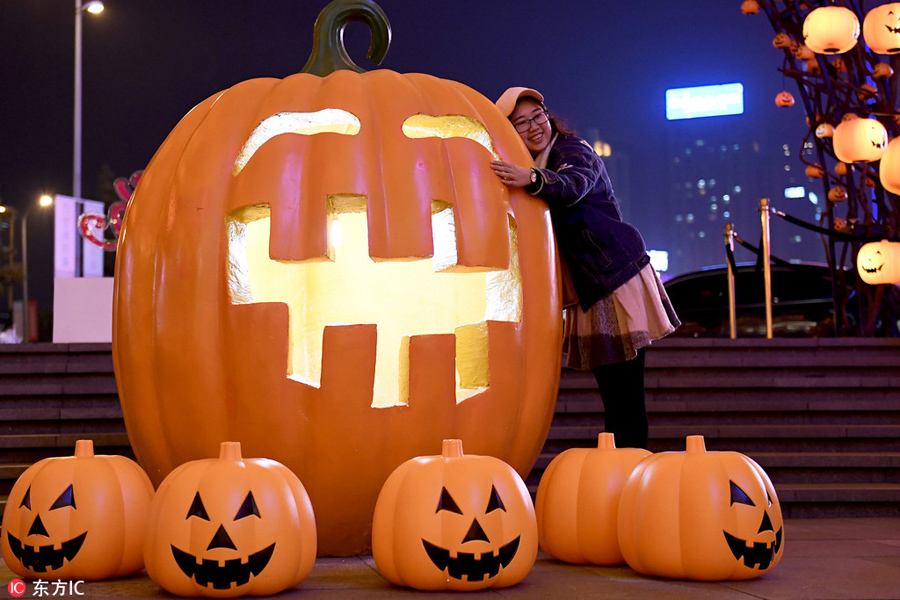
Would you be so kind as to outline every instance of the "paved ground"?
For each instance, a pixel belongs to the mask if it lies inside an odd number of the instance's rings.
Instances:
[[[741,600],[761,599],[786,600],[900,599],[900,518],[890,519],[819,519],[787,520],[785,527],[785,552],[779,565],[764,576],[748,581],[707,583],[664,580],[639,575],[627,567],[603,567],[568,565],[541,553],[534,568],[522,582],[513,587],[481,592],[470,592],[471,596],[500,596],[515,599],[555,598],[560,600],[598,598],[613,600],[647,599],[658,600],[692,599]],[[319,559],[310,576],[298,587],[278,595],[278,599],[357,598],[420,597],[432,599],[463,597],[458,593],[419,592],[392,586],[378,575],[372,557]],[[138,576],[117,580],[82,584],[83,598],[132,598],[169,597],[142,572]],[[0,598],[10,598],[7,583],[15,577],[5,564],[0,560]],[[23,598],[36,597],[30,582]]]

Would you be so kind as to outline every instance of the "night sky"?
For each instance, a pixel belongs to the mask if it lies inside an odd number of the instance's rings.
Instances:
[[[422,72],[465,83],[493,100],[510,85],[526,85],[543,91],[550,109],[583,133],[593,129],[617,151],[628,154],[635,171],[632,203],[640,207],[634,220],[640,229],[653,231],[649,221],[662,212],[655,190],[663,186],[659,165],[668,160],[660,137],[666,126],[663,94],[667,88],[739,82],[745,86],[745,116],[759,127],[779,129],[802,123],[805,116],[800,107],[788,111],[774,107],[775,94],[794,82],[785,83],[779,71],[783,55],[770,44],[774,33],[765,15],[742,16],[739,0],[555,0],[378,0],[392,24],[392,44],[381,67],[401,72]],[[310,54],[314,21],[326,0],[104,0],[107,9],[99,16],[84,14],[83,155],[82,196],[97,199],[102,167],[106,164],[116,177],[144,168],[177,121],[198,102],[243,80],[258,77],[284,77],[300,71]],[[43,193],[72,194],[72,164],[74,4],[71,0],[1,0],[0,17],[0,202],[23,209]],[[29,256],[31,295],[48,307],[52,280],[52,219],[34,212],[29,218]],[[351,24],[344,34],[352,58],[364,68],[376,68],[364,58],[370,35],[363,24]]]

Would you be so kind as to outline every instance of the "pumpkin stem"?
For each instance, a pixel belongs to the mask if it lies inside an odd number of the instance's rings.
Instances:
[[[242,461],[241,446],[240,442],[222,442],[220,445],[220,451],[219,460]]]
[[[602,432],[598,434],[598,449],[616,449],[614,434],[609,432]]]
[[[701,435],[693,435],[691,436],[687,436],[686,441],[686,451],[689,453],[702,453],[706,452],[704,437]]]
[[[93,440],[89,439],[84,439],[76,441],[74,456],[80,458],[89,458],[94,456]]]
[[[391,33],[390,24],[383,10],[373,0],[333,0],[319,13],[314,28],[314,36],[312,52],[301,72],[314,74],[323,77],[339,70],[348,70],[361,73],[366,71],[354,63],[347,53],[343,40],[344,27],[351,22],[358,21],[364,22],[371,29],[372,37],[367,57],[376,64],[380,64],[385,57],[390,44]]]
[[[463,456],[462,441],[461,439],[444,439],[442,443],[442,458],[457,458]]]

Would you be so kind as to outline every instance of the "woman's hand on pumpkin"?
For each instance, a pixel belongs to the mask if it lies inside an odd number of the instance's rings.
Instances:
[[[523,167],[503,161],[491,161],[491,167],[496,175],[508,186],[521,187],[528,185],[531,181],[531,169]]]

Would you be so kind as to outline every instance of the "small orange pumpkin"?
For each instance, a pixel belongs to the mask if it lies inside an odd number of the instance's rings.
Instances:
[[[760,8],[757,0],[744,0],[741,5],[741,10],[742,14],[746,15],[757,14]]]
[[[531,498],[523,481],[509,465],[491,456],[463,455],[462,440],[449,439],[442,442],[442,455],[413,458],[399,466],[386,481],[375,506],[372,535],[374,560],[381,575],[391,583],[423,590],[472,590],[513,585],[523,580],[535,563],[538,547],[537,523]]]
[[[540,544],[544,551],[562,561],[579,564],[617,565],[624,562],[618,541],[617,524],[620,496],[625,483],[637,464],[652,454],[647,450],[636,448],[616,448],[613,433],[599,433],[597,448],[571,448],[555,457],[542,476],[536,496],[536,511]]]
[[[140,570],[144,567],[142,551],[147,520],[154,491],[150,480],[137,463],[123,456],[94,454],[92,440],[77,440],[74,456],[43,459],[30,466],[18,479],[11,490],[2,519],[2,556],[9,568],[21,577],[60,580],[96,580],[127,576]]]
[[[873,68],[872,73],[873,77],[878,78],[889,78],[893,75],[894,71],[890,65],[886,63],[877,63]]]
[[[779,563],[784,551],[783,517],[776,493],[768,476],[755,461],[738,452],[706,452],[703,436],[689,436],[686,441],[686,452],[658,452],[639,463],[623,488],[619,509],[618,532],[622,552],[629,566],[640,573],[666,578],[704,580],[749,579],[770,571]]]
[[[859,250],[857,256],[857,262],[858,274],[863,281],[871,285],[890,284],[900,284],[900,242],[893,242],[886,240],[864,244]]]
[[[822,178],[824,175],[824,170],[820,165],[816,164],[806,166],[805,172],[806,176],[812,178]]]
[[[846,189],[842,186],[833,186],[829,191],[827,197],[829,201],[834,202],[845,202],[848,198],[848,194]]]
[[[192,461],[178,467],[161,484],[152,504],[147,538],[144,549],[147,572],[151,579],[169,592],[182,596],[226,597],[275,594],[300,584],[312,570],[316,555],[316,526],[312,506],[303,485],[293,473],[282,464],[268,459],[243,459],[239,442],[222,442],[218,458]]]
[[[794,105],[794,97],[790,93],[786,91],[782,91],[776,95],[775,104],[780,107],[790,107]]]

